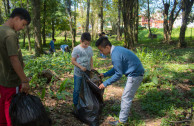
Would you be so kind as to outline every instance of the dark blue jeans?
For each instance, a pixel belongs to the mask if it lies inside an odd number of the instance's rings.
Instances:
[[[82,77],[81,77],[74,75],[74,86],[73,99],[74,106],[76,106],[78,104],[79,94],[82,82]]]

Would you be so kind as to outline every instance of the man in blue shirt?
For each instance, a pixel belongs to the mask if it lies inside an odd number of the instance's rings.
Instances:
[[[103,82],[99,87],[101,89],[103,89],[109,85],[117,81],[121,78],[123,74],[127,77],[127,81],[125,86],[121,101],[121,108],[119,118],[119,120],[114,121],[110,122],[110,124],[115,125],[126,123],[128,118],[129,113],[132,102],[133,99],[135,94],[143,79],[144,69],[138,57],[131,51],[123,47],[117,46],[113,46],[110,42],[107,37],[101,37],[96,41],[96,45],[102,54],[106,55],[110,54],[111,56],[113,67],[112,69],[105,73],[101,74],[102,77],[112,76],[112,77]]]
[[[52,53],[56,52],[55,51],[54,43],[56,40],[57,39],[52,39],[54,40],[51,40],[50,44],[49,42],[50,47],[49,51]]]
[[[65,51],[66,52],[70,52],[69,47],[70,46],[63,44],[65,45],[61,45],[60,48],[64,54]]]

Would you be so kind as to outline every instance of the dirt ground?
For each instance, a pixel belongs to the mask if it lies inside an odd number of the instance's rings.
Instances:
[[[43,101],[44,105],[49,109],[50,113],[51,114],[49,114],[52,120],[53,126],[87,126],[87,125],[80,121],[72,114],[73,106],[72,96],[67,96],[65,100],[58,100],[55,98],[49,97],[48,95],[50,94],[46,94],[45,98]],[[120,87],[113,85],[111,85],[107,87],[104,93],[104,102],[105,106],[109,106],[116,105],[114,104],[120,105],[121,96],[124,89]],[[160,126],[161,122],[162,119],[156,119],[149,116],[148,114],[141,110],[141,108],[140,104],[137,99],[134,99],[132,106],[133,110],[139,114],[140,114],[142,118],[140,119],[144,121],[146,126]],[[110,115],[101,115],[100,118],[100,126],[109,126],[109,121],[114,120],[114,118]],[[65,78],[68,78],[73,79],[72,75],[65,75]],[[73,94],[73,89],[67,89],[67,91],[71,94]],[[178,85],[177,88],[181,89],[182,88],[185,90],[186,87],[182,87],[182,85]],[[56,84],[53,84],[53,86],[47,88],[52,88],[53,90],[57,90],[57,89],[54,85]],[[117,115],[120,113],[114,113]]]

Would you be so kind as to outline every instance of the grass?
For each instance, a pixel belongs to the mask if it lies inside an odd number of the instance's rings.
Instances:
[[[135,45],[137,49],[133,51],[140,59],[146,71],[143,82],[137,92],[135,98],[140,104],[140,109],[138,112],[133,105],[131,111],[131,116],[128,123],[135,126],[140,125],[146,125],[144,120],[146,117],[142,115],[142,111],[148,117],[155,119],[162,118],[161,126],[170,125],[174,125],[168,121],[186,120],[186,116],[181,113],[188,111],[187,114],[190,110],[192,105],[194,105],[194,56],[194,45],[193,41],[194,39],[193,34],[191,37],[191,29],[187,29],[186,36],[186,41],[188,42],[189,48],[179,49],[174,45],[167,45],[162,43],[163,33],[163,29],[153,29],[154,33],[158,35],[157,39],[150,40],[147,36],[149,35],[147,30],[140,31],[139,36],[139,43]],[[25,71],[29,77],[30,75],[35,79],[32,79],[31,84],[38,82],[44,85],[45,81],[38,78],[38,73],[45,69],[50,69],[54,71],[61,77],[67,72],[73,75],[73,66],[70,61],[71,54],[64,54],[59,50],[60,44],[71,44],[71,41],[69,40],[65,42],[63,37],[56,37],[57,40],[55,44],[57,51],[56,55],[43,55],[37,58],[33,57],[34,51],[30,52],[26,51],[27,47],[22,49],[23,54],[26,66]],[[105,60],[99,58],[99,52],[94,45],[95,41],[93,41],[91,45],[93,49],[94,53],[93,60],[94,58],[94,67],[100,72],[105,72],[112,67],[110,56]],[[119,118],[120,103],[116,102],[113,106],[106,106],[103,110],[103,116],[111,116],[117,119]],[[180,28],[176,29],[173,29],[172,35],[172,39],[177,42]],[[113,45],[119,45],[121,46],[125,43],[122,41],[116,41],[114,35],[109,38]],[[126,78],[122,76],[121,80],[122,84],[115,83],[116,86],[124,87],[125,85]],[[49,47],[48,44],[50,39],[47,40],[47,45],[44,50],[48,51]],[[77,37],[76,45],[80,44],[79,43],[79,37]],[[73,89],[73,86],[68,87]],[[186,88],[180,88],[181,86]],[[60,82],[63,84],[64,82]]]

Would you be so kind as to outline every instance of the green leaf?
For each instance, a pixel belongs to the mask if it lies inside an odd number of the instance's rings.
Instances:
[[[157,76],[153,76],[155,77],[152,77],[152,81],[154,84],[158,84],[158,80]]]

